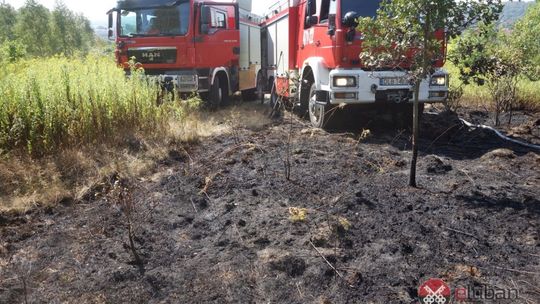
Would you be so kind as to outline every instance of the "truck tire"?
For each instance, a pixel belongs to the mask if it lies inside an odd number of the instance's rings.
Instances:
[[[300,99],[299,105],[295,108],[295,111],[299,117],[304,118],[308,118],[310,114],[309,113],[309,103],[311,96],[310,94],[313,83],[313,81],[307,80],[302,80],[301,84],[300,93],[299,99]]]
[[[217,76],[216,76],[212,85],[210,89],[208,101],[210,108],[211,108],[215,109],[228,103],[229,94],[227,84],[223,84],[219,77]]]
[[[318,128],[324,129],[328,129],[333,127],[333,123],[336,119],[335,114],[334,107],[328,105],[324,105],[316,102],[316,85],[313,83],[310,88],[309,95],[308,109],[310,121],[313,127]]]

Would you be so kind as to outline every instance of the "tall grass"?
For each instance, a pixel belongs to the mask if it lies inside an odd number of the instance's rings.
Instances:
[[[165,132],[171,115],[183,115],[179,101],[168,102],[161,106],[156,103],[160,88],[137,73],[130,77],[125,77],[123,70],[117,67],[111,57],[98,55],[90,55],[82,58],[67,58],[59,56],[45,59],[29,59],[10,64],[3,64],[0,68],[0,151],[23,150],[33,155],[40,155],[53,152],[59,149],[102,142],[116,138],[127,132],[142,132],[150,134]]]

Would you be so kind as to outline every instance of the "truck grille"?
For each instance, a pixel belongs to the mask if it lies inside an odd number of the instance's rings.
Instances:
[[[138,49],[128,49],[128,57],[130,58],[135,57],[137,62],[144,64],[165,64],[163,63],[171,64],[176,62],[177,56],[177,52],[176,48],[142,48]]]

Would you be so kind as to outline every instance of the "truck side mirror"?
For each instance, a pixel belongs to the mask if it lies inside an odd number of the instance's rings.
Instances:
[[[328,20],[328,29],[327,34],[330,36],[334,36],[336,31],[336,15],[330,14]]]
[[[200,17],[200,32],[203,34],[208,34],[210,30],[211,14],[211,12],[210,7],[206,6],[207,5],[203,5],[201,6]]]
[[[359,16],[357,12],[352,11],[347,13],[346,13],[342,21],[343,25],[350,28],[354,28],[358,26],[358,16]]]
[[[335,35],[335,28],[329,27],[327,33],[327,35],[331,36],[331,37]]]
[[[108,17],[108,39],[111,40],[112,40],[114,35],[113,24],[113,16],[112,12],[109,12]]]
[[[201,24],[201,33],[204,34],[208,34],[210,29],[210,25],[205,23]]]
[[[314,15],[312,16],[307,16],[306,18],[305,25],[309,27],[310,26],[314,25],[318,23],[318,17]]]

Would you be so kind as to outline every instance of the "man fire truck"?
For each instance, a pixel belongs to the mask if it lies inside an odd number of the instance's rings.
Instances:
[[[180,93],[199,93],[214,106],[226,103],[230,95],[237,91],[242,91],[244,98],[252,99],[256,97],[258,83],[263,81],[261,72],[260,21],[257,16],[251,14],[251,0],[211,2],[200,0],[119,0],[116,7],[109,12],[109,37],[111,39],[116,28],[116,59],[129,72],[129,60],[133,58],[144,67],[146,74],[156,76],[165,86],[174,87]],[[112,25],[116,19],[116,26]]]
[[[292,104],[303,114],[309,114],[312,125],[316,127],[325,127],[334,113],[330,110],[339,105],[360,105],[367,109],[399,110],[412,115],[412,103],[413,89],[406,71],[393,69],[370,71],[366,70],[359,58],[362,48],[362,34],[355,30],[357,17],[374,17],[381,0],[282,0],[273,6],[262,27],[263,64],[269,87],[272,87],[272,99],[282,98]],[[441,102],[446,100],[448,92],[448,75],[440,68],[421,84],[419,97],[422,110],[424,103]],[[442,67],[445,59],[440,59],[437,66]]]

